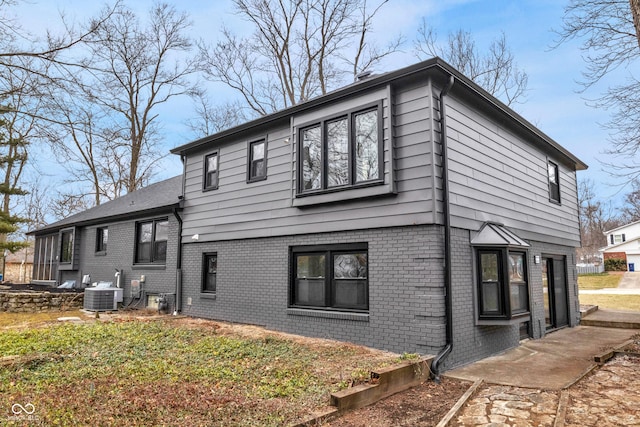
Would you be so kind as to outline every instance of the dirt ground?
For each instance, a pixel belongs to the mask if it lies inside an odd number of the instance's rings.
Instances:
[[[424,383],[418,386],[392,396],[367,407],[352,411],[339,418],[330,421],[323,425],[334,427],[368,427],[374,425],[378,427],[408,426],[421,427],[435,426],[449,411],[469,388],[472,383],[444,377],[440,384],[430,381]]]
[[[640,425],[640,359],[626,356],[617,358],[587,376],[570,388],[565,422],[567,426],[626,425]],[[339,418],[331,419],[319,424],[327,427],[402,426],[426,427],[437,425],[469,388],[472,383],[443,376],[440,384],[429,381],[421,385],[395,395],[364,408],[348,412]],[[269,335],[279,335],[305,344],[319,346],[330,346],[336,343],[329,340],[309,338],[271,331],[255,326],[224,323],[191,318],[182,318],[175,320],[188,327],[216,329],[216,333],[259,338]],[[141,321],[157,318],[156,312],[138,312],[101,315],[100,321]],[[553,418],[561,395],[558,391],[538,395],[539,404],[554,409],[547,416]],[[367,349],[362,349],[360,356],[377,362],[390,358],[390,353]],[[482,411],[489,420],[494,408],[499,402],[498,396],[506,393],[486,397],[486,408]],[[531,413],[520,420],[506,416],[502,425],[531,425],[533,418]],[[640,350],[640,335],[635,335],[634,342],[625,349],[636,352]],[[475,398],[484,392],[491,385],[482,385],[475,394]],[[483,424],[461,422],[459,418],[456,425],[471,426]],[[514,390],[515,396],[527,390]],[[459,415],[464,417],[464,411],[469,409],[468,404]]]

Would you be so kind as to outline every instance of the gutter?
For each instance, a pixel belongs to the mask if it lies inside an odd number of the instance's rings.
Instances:
[[[452,310],[452,291],[451,240],[451,222],[448,171],[448,157],[446,115],[446,111],[445,98],[455,82],[454,75],[449,75],[449,79],[446,85],[442,90],[439,97],[441,134],[443,205],[444,227],[444,254],[445,266],[444,288],[445,298],[446,338],[445,345],[432,361],[431,367],[433,378],[436,383],[440,383],[440,366],[445,358],[449,355],[453,347]]]

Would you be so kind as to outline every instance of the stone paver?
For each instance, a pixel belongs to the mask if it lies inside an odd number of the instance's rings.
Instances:
[[[570,399],[565,418],[565,427],[598,426],[640,426],[640,359],[635,357],[619,356],[570,389]]]
[[[550,391],[488,384],[480,388],[449,425],[469,427],[530,427],[563,425],[567,427],[598,426],[640,426],[640,357],[618,356],[568,389],[569,398],[563,419],[556,420],[561,391]]]
[[[553,425],[556,415],[560,392],[495,385],[485,385],[476,394],[467,404],[456,419],[452,421],[451,426],[472,426],[495,427],[511,426],[526,427],[549,426]]]

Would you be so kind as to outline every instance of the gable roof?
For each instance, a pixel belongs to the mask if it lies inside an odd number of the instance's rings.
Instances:
[[[71,226],[82,226],[124,219],[160,211],[167,211],[179,205],[182,194],[182,174],[172,178],[152,184],[105,203],[99,205],[38,229],[30,231],[26,234],[34,235],[57,231],[63,228]]]
[[[425,73],[443,84],[452,76],[457,80],[450,91],[470,97],[476,102],[481,104],[482,109],[502,117],[511,126],[526,134],[532,142],[546,152],[552,152],[560,161],[576,170],[586,170],[588,166],[559,144],[521,116],[440,58],[436,57],[398,70],[370,77],[310,100],[239,125],[174,148],[170,153],[183,155],[191,151],[196,150],[208,145],[223,142],[228,138],[251,132],[257,132],[267,126],[288,120],[292,115],[348,97],[370,89],[406,80],[419,78]]]
[[[605,235],[608,234],[625,229],[629,227],[637,224],[640,223],[640,220],[638,220],[615,228],[604,232]]]

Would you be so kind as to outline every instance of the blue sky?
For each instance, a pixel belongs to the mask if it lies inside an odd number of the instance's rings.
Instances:
[[[628,189],[619,187],[620,182],[605,172],[600,160],[611,161],[603,153],[607,146],[607,134],[600,125],[607,120],[609,113],[596,110],[586,105],[585,98],[595,98],[607,84],[612,85],[617,83],[612,79],[584,94],[578,93],[578,82],[585,67],[579,42],[566,43],[555,49],[551,48],[557,36],[551,30],[560,28],[565,0],[388,0],[374,25],[374,36],[382,43],[400,30],[407,40],[404,53],[399,53],[383,63],[376,72],[390,71],[417,62],[417,58],[410,52],[415,33],[423,16],[438,33],[443,41],[448,32],[462,29],[471,33],[480,49],[486,46],[503,31],[520,68],[526,71],[529,77],[528,91],[525,102],[515,106],[516,111],[589,165],[589,170],[580,173],[579,177],[594,180],[599,197],[604,200],[619,199]],[[174,2],[178,9],[188,11],[193,21],[193,35],[214,43],[223,22],[239,33],[250,30],[246,24],[233,15],[230,0],[182,0]],[[55,29],[59,12],[64,11],[71,20],[81,21],[99,10],[100,4],[83,0],[54,0],[42,1],[32,0],[15,11],[25,28],[39,35],[43,28]],[[183,122],[190,117],[190,100],[186,100],[162,109],[160,118],[166,137],[164,143],[167,150],[190,141],[193,136]],[[181,173],[180,160],[175,156],[168,156],[158,179],[169,177]],[[125,0],[131,7],[144,13],[153,2],[149,0]],[[219,98],[233,96],[231,92],[220,86],[210,86]]]

